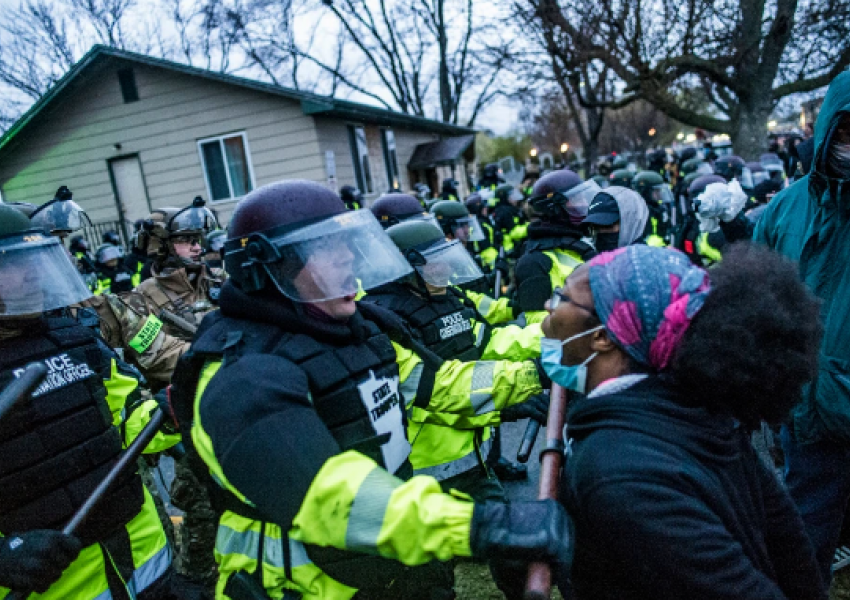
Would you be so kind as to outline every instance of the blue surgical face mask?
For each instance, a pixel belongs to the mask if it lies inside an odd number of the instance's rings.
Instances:
[[[579,365],[562,365],[563,346],[572,341],[604,328],[603,324],[571,337],[563,341],[551,338],[542,338],[541,343],[541,363],[546,374],[551,380],[562,387],[582,394],[586,394],[587,366],[590,361],[597,356],[598,352],[594,353]]]

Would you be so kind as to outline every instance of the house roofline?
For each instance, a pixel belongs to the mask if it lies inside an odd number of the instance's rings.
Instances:
[[[476,129],[452,124],[369,105],[306,92],[247,78],[215,72],[168,60],[95,44],[79,61],[26,111],[0,138],[0,152],[44,110],[52,103],[88,68],[101,60],[112,58],[138,63],[157,68],[161,68],[278,96],[300,102],[302,111],[305,115],[334,117],[353,120],[366,119],[376,121],[381,125],[394,125],[428,130],[438,134],[457,135],[476,133]]]

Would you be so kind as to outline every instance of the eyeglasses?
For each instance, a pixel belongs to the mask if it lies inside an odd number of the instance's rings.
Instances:
[[[172,242],[176,244],[186,244],[190,246],[201,245],[201,240],[200,236],[194,236],[180,235],[172,237]]]
[[[554,311],[561,303],[570,303],[596,316],[596,312],[594,308],[585,306],[576,302],[564,293],[564,287],[558,287],[553,290],[553,293],[551,299],[550,297],[549,308]]]

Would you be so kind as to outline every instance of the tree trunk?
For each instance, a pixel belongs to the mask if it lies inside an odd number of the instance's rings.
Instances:
[[[768,122],[773,108],[770,102],[762,102],[749,105],[743,103],[739,105],[737,118],[733,125],[733,129],[730,135],[734,153],[747,161],[757,161],[762,153],[766,152],[768,145]]]
[[[604,108],[588,108],[583,110],[586,116],[588,126],[587,130],[588,132],[587,141],[584,145],[585,157],[585,178],[589,178],[592,172],[592,168],[596,161],[598,153],[599,143],[599,139],[604,119]]]

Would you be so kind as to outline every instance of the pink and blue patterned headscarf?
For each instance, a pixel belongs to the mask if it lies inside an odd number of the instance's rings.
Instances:
[[[675,250],[641,245],[633,245],[601,254],[589,262],[589,280],[597,314],[614,341],[636,361],[659,371],[668,367],[691,321],[704,304],[710,290],[710,280],[707,271],[693,265],[685,255]]]

